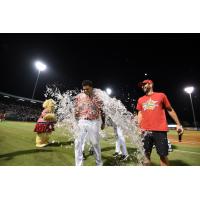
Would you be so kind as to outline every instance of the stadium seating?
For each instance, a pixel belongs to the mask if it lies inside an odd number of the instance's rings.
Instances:
[[[25,121],[37,121],[42,109],[42,102],[25,98],[12,95],[5,93],[1,93],[0,91],[0,113],[5,113],[6,115],[6,120]]]

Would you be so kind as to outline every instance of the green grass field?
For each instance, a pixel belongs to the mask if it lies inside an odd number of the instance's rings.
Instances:
[[[51,140],[59,141],[59,143],[55,143],[51,145],[41,149],[35,148],[35,134],[33,130],[35,123],[21,122],[14,122],[7,121],[0,123],[0,166],[74,166],[74,149],[73,140],[68,137],[62,133],[62,130],[57,128],[51,137]],[[200,166],[200,132],[192,132],[186,131],[182,143],[177,143],[177,135],[174,131],[169,132],[169,137],[172,142],[174,150],[169,156],[170,164],[176,166]],[[102,155],[104,166],[131,166],[135,165],[135,159],[133,154],[136,150],[132,144],[127,140],[127,148],[130,155],[130,160],[123,162],[115,159],[111,156],[115,151],[115,138],[113,133],[112,128],[107,128],[105,132],[109,133],[107,139],[101,139]],[[90,166],[95,166],[95,161],[94,156],[90,156],[87,152],[87,145],[86,148],[86,154],[87,158],[83,165]],[[154,149],[152,155],[152,165],[159,166],[159,159]]]

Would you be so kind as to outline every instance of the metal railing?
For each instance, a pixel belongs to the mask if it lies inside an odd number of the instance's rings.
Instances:
[[[0,95],[4,96],[6,98],[12,97],[17,99],[20,100],[28,101],[32,103],[37,103],[35,102],[39,103],[42,103],[42,101],[33,99],[31,99],[19,96],[10,94],[8,93],[0,92]]]

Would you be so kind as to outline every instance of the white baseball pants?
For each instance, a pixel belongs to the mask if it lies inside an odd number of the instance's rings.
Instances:
[[[96,165],[101,166],[102,166],[101,154],[100,141],[100,137],[99,133],[100,129],[100,121],[98,120],[88,120],[80,119],[78,123],[79,128],[79,132],[78,135],[75,140],[75,165],[78,166],[82,166],[83,164],[83,154],[82,150],[86,137],[88,138],[94,149],[96,161]]]
[[[114,127],[114,131],[116,135],[117,138],[116,143],[116,147],[115,152],[119,153],[120,155],[122,152],[122,155],[126,155],[128,154],[127,151],[125,140],[122,129],[118,127]],[[122,146],[122,150],[121,148]]]

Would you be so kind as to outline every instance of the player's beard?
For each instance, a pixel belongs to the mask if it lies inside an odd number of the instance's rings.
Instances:
[[[151,88],[147,86],[143,87],[143,91],[146,95],[147,94],[150,92]]]
[[[93,90],[85,92],[84,93],[88,96],[92,96]]]

